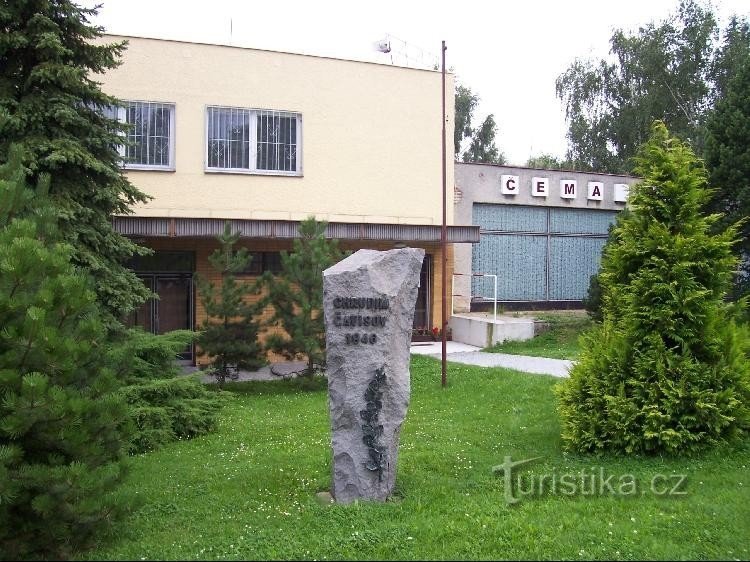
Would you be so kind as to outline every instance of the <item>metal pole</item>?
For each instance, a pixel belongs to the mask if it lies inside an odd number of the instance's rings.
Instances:
[[[448,323],[446,306],[447,276],[447,223],[446,178],[446,106],[445,83],[446,76],[445,59],[446,44],[443,39],[441,48],[442,60],[442,177],[442,215],[441,238],[442,270],[442,349],[441,376],[441,386],[446,388],[447,382],[447,329]]]
[[[494,318],[493,320],[494,324],[497,324],[497,275],[493,275],[494,281],[494,295],[493,312]],[[494,327],[493,330],[495,329]]]

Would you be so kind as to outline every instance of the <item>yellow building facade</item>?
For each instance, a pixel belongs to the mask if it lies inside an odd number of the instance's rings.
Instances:
[[[143,306],[131,320],[157,333],[179,328],[196,328],[205,316],[191,278],[195,271],[212,276],[207,259],[228,219],[254,257],[246,278],[278,269],[279,251],[290,249],[300,221],[311,215],[329,222],[327,236],[340,240],[343,249],[421,247],[427,250],[414,325],[439,326],[441,280],[440,228],[442,217],[441,76],[439,72],[328,58],[226,46],[107,35],[103,41],[129,41],[122,65],[99,78],[103,90],[122,101],[112,112],[131,126],[123,153],[128,179],[152,199],[134,207],[132,215],[112,218],[118,231],[155,250],[154,256],[136,261],[132,267],[161,298]],[[469,243],[479,241],[478,227],[453,224],[453,154],[449,139],[446,157],[449,192],[447,213],[449,243]],[[453,138],[453,79],[447,76],[447,139]]]

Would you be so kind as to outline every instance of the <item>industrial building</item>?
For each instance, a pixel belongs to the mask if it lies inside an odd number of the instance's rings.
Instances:
[[[455,163],[454,219],[457,223],[474,225],[480,228],[479,244],[456,246],[454,254],[453,302],[456,313],[485,308],[495,299],[495,280],[497,284],[497,301],[507,309],[579,307],[588,290],[590,277],[598,271],[601,251],[616,216],[625,206],[629,189],[639,179],[629,176],[467,163]]]

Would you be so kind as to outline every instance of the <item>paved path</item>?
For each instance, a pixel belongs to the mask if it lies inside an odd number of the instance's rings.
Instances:
[[[569,369],[573,365],[573,361],[528,356],[493,353],[478,351],[452,353],[448,357],[448,361],[485,367],[502,367],[530,373],[551,375],[557,377],[567,377]],[[431,357],[441,358],[442,354],[430,354]]]
[[[527,356],[483,352],[477,347],[457,342],[447,342],[448,360],[452,362],[487,367],[502,367],[530,373],[551,375],[557,377],[567,377],[573,361]],[[270,366],[266,366],[255,372],[240,372],[239,380],[276,380],[295,376],[295,372],[304,368],[306,364],[302,362],[286,362],[273,364],[273,373]],[[412,354],[424,355],[440,359],[442,357],[441,342],[428,342],[424,343],[413,343],[409,349]],[[202,375],[203,382],[216,382],[213,377]],[[195,371],[195,367],[184,369],[188,371]]]
[[[448,361],[485,367],[502,367],[537,374],[545,374],[560,377],[567,377],[573,361],[518,355],[483,352],[477,347],[457,342],[447,342]],[[425,344],[420,343],[412,344],[410,353],[425,355],[440,359],[442,355],[441,342],[429,342]]]
[[[442,342],[438,341],[439,342],[411,342],[410,351],[411,354],[427,355],[432,355],[436,354],[441,355]],[[478,347],[458,342],[448,341],[447,344],[447,353],[450,354],[464,352],[473,352],[481,350]]]
[[[306,368],[307,363],[300,361],[291,361],[287,362],[280,362],[265,366],[256,371],[240,371],[236,381],[263,381],[280,380],[284,378],[293,378],[301,371]],[[203,383],[216,383],[215,377],[211,375],[202,374],[201,379]],[[183,371],[190,374],[200,372],[199,368],[187,366],[183,366]],[[227,382],[233,382],[228,380]]]

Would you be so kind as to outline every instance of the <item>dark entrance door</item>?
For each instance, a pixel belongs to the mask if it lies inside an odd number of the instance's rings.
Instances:
[[[413,328],[431,328],[430,323],[431,288],[430,284],[432,264],[432,256],[425,254],[420,274],[420,281],[415,308],[413,324]]]
[[[156,292],[159,296],[159,300],[154,301],[155,310],[154,319],[154,331],[159,334],[182,329],[191,329],[191,320],[190,307],[192,278],[187,276],[171,276],[155,275]]]
[[[194,302],[192,277],[194,268],[194,258],[192,252],[156,252],[154,255],[142,258],[130,265],[147,287],[158,295],[158,299],[150,299],[129,315],[126,321],[126,325],[139,326],[152,333],[159,334],[182,329],[193,329]],[[193,347],[191,346],[180,355],[182,359],[193,361]]]

